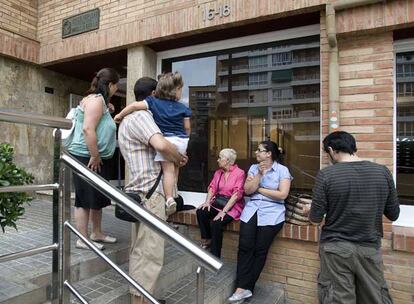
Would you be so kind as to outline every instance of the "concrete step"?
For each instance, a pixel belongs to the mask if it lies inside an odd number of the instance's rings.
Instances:
[[[0,304],[36,304],[43,303],[48,300],[51,278],[52,252],[45,253],[0,264]],[[52,243],[52,203],[42,200],[36,200],[26,207],[25,217],[17,222],[18,231],[8,229],[0,238],[0,255],[7,254]],[[129,224],[114,218],[114,211],[112,207],[104,208],[103,217],[103,230],[118,238],[118,243],[106,245],[105,254],[118,264],[122,264],[128,261],[130,228]],[[71,278],[72,282],[83,280],[97,275],[110,269],[96,254],[88,250],[76,249],[74,245],[76,240],[72,233],[71,246]]]
[[[182,269],[189,260],[185,257],[179,261],[171,262],[167,264],[160,277],[158,284],[164,285],[163,292],[157,291],[155,297],[165,299],[167,304],[196,304],[196,282],[195,265],[192,265],[190,272],[186,276],[181,275],[185,273]],[[94,304],[130,304],[130,296],[128,290],[128,285],[122,277],[113,271],[109,271],[85,281],[76,283],[78,290],[85,293],[85,296],[89,303]],[[225,263],[223,268],[217,275],[206,271],[205,290],[205,304],[221,304],[228,303],[227,299],[231,295],[234,290],[234,286],[236,267],[235,263]],[[243,303],[260,304],[285,304],[283,286],[276,284],[272,284],[259,282],[255,290],[254,296]],[[79,303],[76,299],[72,299],[71,303]],[[121,267],[127,270],[127,263]],[[167,281],[174,281],[167,287]],[[180,269],[179,273],[172,269]]]
[[[92,278],[74,283],[75,288],[82,294],[89,303],[93,304],[126,303],[130,303],[129,286],[126,280],[114,270],[111,269]],[[160,298],[167,292],[169,287],[189,274],[195,271],[195,264],[188,261],[188,257],[171,245],[166,245],[165,250],[165,254],[164,265],[157,284],[157,288],[154,293],[155,297]],[[121,268],[128,273],[128,263],[124,263]],[[72,296],[71,303],[81,303]]]

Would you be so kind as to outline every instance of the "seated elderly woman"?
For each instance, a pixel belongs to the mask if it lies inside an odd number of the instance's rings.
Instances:
[[[244,207],[244,188],[245,172],[235,164],[237,155],[235,150],[227,148],[220,151],[217,162],[219,167],[216,171],[208,188],[208,193],[205,202],[197,209],[197,217],[201,234],[201,246],[205,249],[210,248],[211,253],[219,258],[221,254],[223,231],[224,226],[234,220],[239,220],[242,211]]]

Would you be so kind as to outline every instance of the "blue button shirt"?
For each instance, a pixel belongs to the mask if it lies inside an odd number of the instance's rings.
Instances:
[[[190,109],[183,104],[177,101],[172,100],[160,99],[152,96],[148,96],[145,100],[148,109],[152,112],[154,120],[157,125],[160,129],[164,136],[171,136],[188,137],[184,129],[184,118],[186,117],[190,118],[192,113]]]
[[[257,192],[251,195],[250,200],[246,204],[241,216],[240,220],[246,223],[250,220],[253,215],[257,212],[257,225],[260,226],[276,225],[284,221],[285,221],[285,211],[284,200],[276,201]],[[284,179],[292,179],[288,168],[276,162],[274,162],[271,168],[262,177],[260,181],[259,187],[274,190],[278,190],[280,181]],[[259,164],[253,164],[248,171],[248,176],[254,176],[258,174],[259,170]]]

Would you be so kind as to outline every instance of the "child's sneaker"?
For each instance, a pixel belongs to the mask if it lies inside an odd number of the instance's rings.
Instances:
[[[165,204],[166,206],[165,211],[166,209],[166,215],[168,216],[176,212],[177,203],[175,202],[174,198],[170,197],[171,198],[168,198]]]

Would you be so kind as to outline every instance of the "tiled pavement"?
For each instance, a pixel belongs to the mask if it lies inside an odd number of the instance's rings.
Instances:
[[[128,284],[121,276],[103,264],[92,251],[74,248],[75,237],[72,237],[72,245],[71,264],[76,266],[72,267],[72,283],[91,304],[103,303],[112,304],[129,304]],[[46,302],[46,288],[40,287],[47,285],[50,279],[52,257],[51,253],[45,253],[0,264],[0,303],[39,303]],[[11,253],[39,246],[50,244],[52,236],[52,205],[49,201],[35,200],[26,209],[25,217],[18,222],[18,231],[8,228],[5,234],[0,234],[0,255]],[[187,257],[170,245],[166,245],[165,263],[161,277],[160,288],[156,295],[163,295],[168,304],[184,304],[195,303],[196,283],[195,267]],[[118,238],[119,243],[111,245],[106,245],[105,253],[125,270],[127,270],[127,255],[130,231],[128,223],[117,220],[113,215],[113,207],[104,208],[103,221],[104,231],[109,232]],[[226,264],[220,274],[213,274],[206,271],[206,283],[205,287],[206,303],[213,304],[224,304],[233,289],[235,270],[235,264]],[[270,286],[259,284],[254,297],[249,303],[254,304],[268,304],[283,303],[281,290],[274,285]],[[73,304],[78,302],[72,299]],[[79,267],[80,262],[83,266]]]
[[[85,295],[86,300],[92,304],[104,303],[115,304],[130,304],[130,300],[128,294],[128,287],[125,283],[124,279],[114,271],[110,270],[96,277],[75,284],[76,288]],[[227,299],[232,292],[234,287],[235,267],[234,263],[226,263],[221,271],[217,274],[206,272],[205,289],[205,303],[212,304],[220,304],[227,303]],[[196,276],[194,271],[184,278],[176,281],[176,283],[171,285],[169,289],[162,298],[165,299],[167,304],[196,304]],[[281,286],[274,284],[266,284],[259,282],[256,287],[254,296],[244,303],[257,304],[280,304],[285,303]],[[77,299],[72,299],[71,303],[80,303]],[[127,271],[127,263],[121,267]]]
[[[35,200],[27,205],[24,217],[17,222],[18,232],[12,228],[7,228],[4,234],[0,232],[0,255],[8,254],[40,246],[47,245],[52,243],[52,203],[41,200]],[[52,264],[52,254],[49,252],[8,262],[0,263],[0,303],[4,302],[9,299],[36,289],[50,280],[50,276]],[[110,256],[116,257],[120,251],[127,251],[130,233],[129,224],[118,220],[113,215],[114,212],[112,207],[104,208],[103,217],[103,230],[118,238],[119,242],[116,244],[107,245],[104,252]],[[88,250],[82,250],[74,248],[75,236],[70,239],[72,244],[71,263],[73,265],[96,258],[95,254]],[[85,274],[80,269],[71,276],[82,278]]]
[[[122,301],[120,297],[127,294],[129,289],[128,282],[114,270],[112,269],[101,274],[86,280],[75,283],[74,286],[89,303],[109,303],[114,299],[116,304]],[[175,265],[175,262],[184,263],[189,261],[185,259],[185,255],[176,249],[171,245],[166,245],[165,252],[164,266],[163,271],[161,274],[161,278],[171,275],[175,276],[177,273],[175,267],[181,265]],[[119,267],[127,273],[128,273],[128,265],[127,263]],[[71,303],[81,303],[73,297],[72,297]]]

